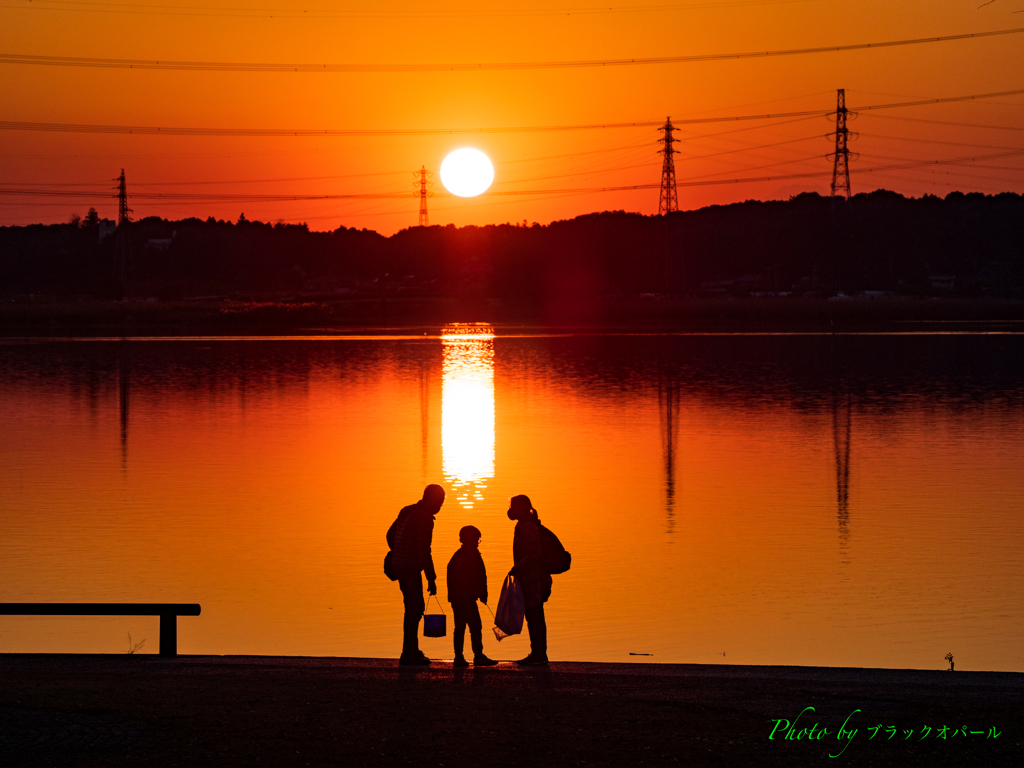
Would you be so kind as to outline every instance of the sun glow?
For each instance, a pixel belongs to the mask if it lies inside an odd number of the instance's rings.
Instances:
[[[449,153],[441,165],[440,172],[441,180],[445,188],[453,194],[462,197],[473,197],[481,194],[489,188],[494,178],[494,169],[488,157],[481,151],[471,148],[462,148]]]
[[[487,481],[494,476],[494,404],[493,329],[487,325],[449,325],[442,333],[443,354],[442,415],[442,469],[446,481],[463,508],[472,508],[475,502],[482,501]]]

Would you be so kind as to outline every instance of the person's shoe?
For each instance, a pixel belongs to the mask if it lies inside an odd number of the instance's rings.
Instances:
[[[460,654],[456,656],[453,662],[453,667],[468,667],[469,663],[464,656]]]
[[[548,662],[546,655],[536,655],[532,653],[523,659],[516,661],[515,663],[520,666],[546,665]]]
[[[412,655],[407,655],[403,654],[399,660],[399,666],[429,666],[431,661],[422,654]]]
[[[474,660],[473,662],[474,666],[493,666],[498,664],[498,662],[482,654],[474,655]]]

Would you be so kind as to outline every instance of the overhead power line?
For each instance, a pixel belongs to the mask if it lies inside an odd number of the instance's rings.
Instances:
[[[175,200],[199,202],[277,202],[299,200],[365,199],[410,199],[412,193],[361,193],[339,194],[279,194],[179,193],[172,192],[164,193],[137,192],[130,195],[133,200],[151,201],[160,200]],[[18,195],[48,197],[75,197],[94,198],[98,196],[111,197],[108,191],[64,191],[49,189],[34,189],[0,188],[0,195]]]
[[[871,115],[871,117],[876,117],[888,119],[905,121],[961,127],[984,129],[989,130],[1024,131],[1024,126],[1004,126],[985,124],[957,122],[931,119],[914,118],[910,117],[889,115]]]
[[[154,181],[138,184],[135,188],[242,185],[260,185],[285,182],[301,182],[388,176],[403,176],[409,174],[409,170],[320,176],[176,181]],[[601,166],[581,171],[526,178],[511,178],[495,182],[496,185],[507,185],[584,175],[593,175],[601,173],[647,167],[649,163],[641,163],[633,165],[609,167]],[[752,151],[820,139],[820,133],[795,139],[765,144],[752,144],[738,148],[698,155],[691,155],[681,158],[688,161]],[[594,150],[571,154],[518,159],[496,163],[497,166],[506,166],[513,163],[534,162],[563,158],[570,158],[598,153],[634,151],[638,149],[649,149],[649,142],[622,147]],[[95,187],[105,182],[7,182],[6,187],[47,188]],[[996,149],[1013,149],[1008,147],[964,144],[975,148]]]
[[[79,1],[73,0],[27,0],[32,4],[0,5],[0,8],[14,8],[22,10],[64,11],[132,15],[186,16],[239,18],[338,19],[387,19],[391,20],[429,18],[488,18],[650,13],[789,4],[816,0],[725,0],[634,6],[502,8],[443,10],[421,9],[406,11],[381,8],[367,11],[340,9],[329,10],[262,7],[249,8]]]
[[[180,136],[270,137],[321,137],[387,135],[437,135],[525,133],[653,127],[661,127],[661,121],[643,121],[608,123],[480,128],[396,128],[374,129],[286,129],[264,128],[195,128],[7,121],[0,121],[0,130],[109,134],[126,134]],[[731,122],[835,115],[835,110],[805,110],[791,112],[681,119],[674,121],[674,125]],[[885,104],[856,106],[858,112],[958,102],[1024,94],[1024,89]]]
[[[858,168],[857,173],[866,173],[896,170],[904,170],[929,166],[966,164],[981,160],[1017,156],[1024,156],[1024,149],[1014,151],[969,157],[962,157],[934,160],[912,161],[881,166]],[[761,182],[802,178],[823,177],[828,177],[832,175],[832,171],[821,171],[762,177],[750,177],[727,180],[701,181],[680,182],[680,186],[704,186],[718,184],[727,184]],[[647,185],[651,187],[656,185]]]
[[[929,144],[940,144],[949,146],[968,147],[976,149],[1009,150],[1013,150],[1017,147],[1001,146],[997,145],[973,143],[969,142],[959,142],[937,139],[929,139],[917,136],[911,137],[860,131],[857,134],[858,138],[872,138],[896,141]]]
[[[1018,89],[1009,91],[990,93],[899,102],[860,106],[856,107],[856,112],[912,107],[977,100],[1007,96],[1024,94],[1024,89]],[[809,110],[784,113],[775,113],[763,115],[749,115],[683,119],[675,121],[678,124],[689,124],[782,118],[812,116],[832,116],[836,114],[836,110]]]
[[[675,64],[777,57],[895,47],[1018,34],[1024,32],[1023,28],[914,39],[750,52],[633,58],[565,61],[531,62],[425,64],[421,63],[383,64],[291,64],[283,63],[219,62],[94,58],[0,53],[0,63],[46,66],[126,69],[192,71],[327,73],[379,73],[496,71],[581,68]]]
[[[356,199],[411,199],[414,195],[410,193],[295,194],[245,194],[183,193],[136,193],[129,196],[134,200],[146,202],[173,201],[204,202],[277,202]],[[946,165],[970,164],[982,160],[1024,156],[1024,148],[996,153],[931,160],[917,160],[857,169],[858,173],[878,172]],[[662,184],[647,184],[585,188],[527,190],[491,190],[483,197],[504,196],[565,195],[657,189]],[[725,179],[699,179],[678,181],[677,186],[708,186],[825,177],[832,176],[832,170],[779,175]],[[0,196],[20,196],[69,198],[110,197],[109,191],[64,191],[49,189],[0,188]]]
[[[30,122],[0,121],[0,130],[112,134],[125,134],[181,136],[272,137],[316,137],[402,135],[428,135],[522,133],[642,127],[652,127],[659,124],[655,121],[551,126],[532,126],[489,128],[406,128],[384,129],[273,129],[251,128],[191,128]]]

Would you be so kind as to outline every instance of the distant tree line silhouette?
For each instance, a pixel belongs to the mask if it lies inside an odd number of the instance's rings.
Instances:
[[[529,303],[641,294],[745,295],[827,295],[868,292],[920,295],[1024,296],[1024,196],[1008,193],[990,196],[974,193],[912,198],[882,190],[855,196],[849,204],[806,192],[784,201],[753,201],[680,212],[661,217],[615,211],[590,214],[551,224],[411,227],[387,238],[371,230],[342,228],[318,233],[303,225],[249,221],[145,218],[129,225],[130,281],[135,294],[168,300],[200,295],[284,295],[325,297],[459,295],[495,297]],[[111,225],[92,212],[65,224],[0,227],[0,294],[11,297],[32,293],[72,297],[119,298],[123,293]]]

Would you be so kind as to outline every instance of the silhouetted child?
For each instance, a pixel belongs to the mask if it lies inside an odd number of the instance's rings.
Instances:
[[[459,537],[462,546],[452,557],[447,568],[448,599],[453,608],[455,629],[453,637],[455,657],[454,666],[464,667],[469,665],[463,654],[466,627],[469,626],[475,666],[491,666],[498,663],[484,655],[482,640],[482,624],[477,604],[477,598],[487,605],[487,584],[485,567],[478,549],[481,533],[475,526],[465,526],[460,530]]]

